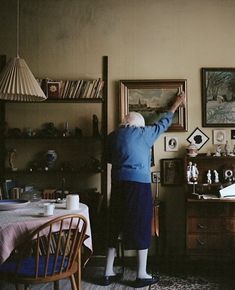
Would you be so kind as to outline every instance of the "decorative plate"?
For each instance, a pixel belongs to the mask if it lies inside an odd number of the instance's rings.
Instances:
[[[0,200],[0,210],[13,210],[24,207],[30,203],[30,201],[26,200],[19,200],[21,199],[11,200],[6,199],[4,200]]]

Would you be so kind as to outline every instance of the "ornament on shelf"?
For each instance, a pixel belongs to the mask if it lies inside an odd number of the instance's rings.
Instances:
[[[187,153],[187,155],[191,157],[193,157],[197,156],[198,152],[198,150],[197,146],[196,146],[194,141],[193,140],[187,148],[186,147]]]
[[[220,182],[219,179],[219,175],[217,171],[216,170],[212,171],[214,172],[214,181],[215,183],[219,183]]]
[[[210,184],[212,183],[211,174],[211,170],[208,170],[207,173],[207,183]]]
[[[230,151],[230,146],[227,140],[226,143],[224,147],[225,155],[226,156],[230,156],[231,150]]]
[[[55,150],[48,150],[46,153],[45,157],[46,161],[46,165],[48,168],[52,168],[54,165],[57,159],[57,154]]]
[[[9,164],[9,165],[12,171],[17,171],[17,168],[15,167],[16,157],[16,149],[12,148],[13,149],[10,149],[8,153],[9,159],[8,158]]]

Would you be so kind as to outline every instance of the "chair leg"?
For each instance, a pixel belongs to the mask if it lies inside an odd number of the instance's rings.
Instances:
[[[71,275],[70,278],[72,290],[79,290],[77,288],[76,281],[74,275]]]
[[[54,290],[59,290],[59,280],[55,281],[54,282]]]

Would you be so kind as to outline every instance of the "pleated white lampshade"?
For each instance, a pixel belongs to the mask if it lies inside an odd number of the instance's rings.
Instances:
[[[2,71],[0,75],[0,99],[5,100],[25,102],[36,101],[43,101],[47,99],[39,84],[33,75],[26,63],[25,60],[17,56],[9,61],[6,65]]]

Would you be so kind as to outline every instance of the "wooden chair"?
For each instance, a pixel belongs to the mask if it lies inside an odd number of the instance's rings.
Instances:
[[[47,222],[29,234],[24,243],[15,249],[14,254],[5,262],[0,267],[0,280],[16,284],[16,289],[19,289],[19,284],[24,284],[25,290],[30,290],[29,285],[43,283],[54,282],[54,289],[59,290],[59,280],[66,278],[70,278],[72,290],[76,290],[80,289],[81,269],[80,258],[80,250],[85,237],[87,222],[85,218],[78,214],[69,214],[67,215],[61,216]],[[74,274],[78,273],[77,282],[76,282]]]

